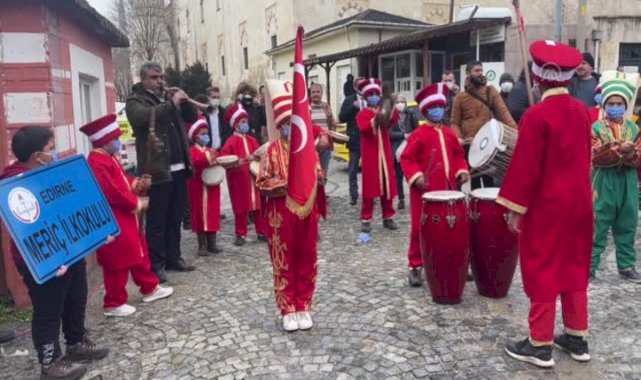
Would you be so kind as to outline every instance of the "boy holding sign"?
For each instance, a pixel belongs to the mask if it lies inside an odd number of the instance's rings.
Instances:
[[[144,231],[140,230],[140,213],[148,207],[148,198],[141,197],[151,186],[151,178],[135,178],[127,175],[114,155],[121,151],[119,138],[121,131],[117,124],[117,114],[109,114],[81,127],[80,131],[87,135],[95,150],[88,154],[88,163],[100,187],[104,194],[121,229],[121,233],[113,242],[102,247],[97,250],[98,263],[102,266],[105,291],[103,307],[105,316],[128,316],[136,311],[135,307],[127,304],[128,297],[126,287],[130,272],[136,285],[138,285],[143,296],[143,302],[149,302],[168,297],[173,293],[173,288],[159,286],[159,280],[152,272]]]
[[[13,239],[11,245],[11,253],[18,269],[28,289],[33,308],[32,321],[32,338],[41,366],[41,379],[78,379],[86,372],[86,365],[70,362],[70,360],[96,360],[104,358],[110,350],[98,347],[87,337],[85,326],[85,314],[87,299],[87,286],[85,260],[81,260],[68,267],[62,265],[56,277],[42,284],[38,284],[30,272]],[[0,177],[0,179],[9,178],[58,160],[57,153],[54,149],[54,136],[50,129],[42,127],[26,126],[17,131],[12,140],[11,147],[17,161],[7,167]],[[63,361],[59,340],[61,323],[67,346],[66,355]]]

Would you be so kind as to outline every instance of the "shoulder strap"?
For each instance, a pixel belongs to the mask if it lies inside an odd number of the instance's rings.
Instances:
[[[466,89],[465,92],[472,97],[480,102],[488,108],[493,118],[494,116],[493,108],[491,103],[490,92],[491,90],[489,86],[488,87],[486,93],[486,99],[481,98],[479,95],[473,92]]]

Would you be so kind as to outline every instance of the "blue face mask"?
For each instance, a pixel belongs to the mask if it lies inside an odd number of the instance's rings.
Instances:
[[[122,145],[121,141],[118,139],[116,140],[114,140],[114,141],[110,149],[109,148],[109,153],[114,154],[121,150]]]
[[[380,96],[376,95],[369,95],[371,96],[367,97],[367,105],[370,107],[374,107],[378,106],[381,100]]]
[[[241,134],[246,134],[248,133],[250,128],[248,123],[243,123],[240,126],[239,130]]]
[[[594,98],[596,105],[600,106],[602,101],[602,94],[600,93],[596,94],[595,94]]]
[[[201,145],[206,146],[211,142],[209,135],[200,135],[199,137],[198,135],[198,140]]]
[[[431,121],[436,122],[440,122],[443,120],[445,112],[444,108],[440,107],[436,107],[428,110],[427,118]]]
[[[42,154],[49,155],[51,158],[51,163],[54,163],[59,161],[58,152],[56,151],[53,151],[49,152],[41,152]]]
[[[608,105],[605,107],[605,111],[608,117],[611,119],[617,120],[623,117],[627,108],[623,105]]]
[[[284,126],[282,127],[281,128],[281,134],[283,138],[288,139],[289,139],[291,130],[291,127],[289,126]]]

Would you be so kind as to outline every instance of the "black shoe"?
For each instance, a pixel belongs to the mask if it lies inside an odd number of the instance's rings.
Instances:
[[[85,335],[82,340],[82,341],[76,344],[67,346],[67,349],[65,359],[71,361],[81,361],[86,360],[90,361],[102,359],[108,355],[110,349],[104,348],[100,348],[89,339],[87,335]]]
[[[508,355],[517,360],[533,364],[543,368],[549,368],[555,365],[554,360],[552,357],[552,345],[537,347],[533,346],[528,338],[522,341],[512,342],[506,345],[505,350]]]
[[[397,209],[400,210],[404,210],[405,208],[405,204],[404,199],[399,199],[397,206]]]
[[[154,272],[160,283],[164,283],[167,282],[167,275],[165,270],[164,269],[160,269],[156,271],[154,271]]]
[[[198,246],[198,250],[197,252],[198,256],[209,256],[209,254],[207,244],[207,237],[208,236],[203,233],[199,233],[197,234]]]
[[[630,268],[623,270],[619,271],[619,274],[626,280],[633,283],[641,283],[641,274],[637,272],[635,268]]]
[[[371,222],[362,222],[361,228],[361,232],[366,233],[370,233],[372,228],[371,227]]]
[[[421,267],[417,267],[415,268],[410,268],[408,278],[410,287],[420,287],[422,284],[422,269]]]
[[[210,253],[212,253],[217,254],[222,252],[222,248],[221,250],[217,245],[217,237],[216,233],[208,233],[206,236],[206,250]]]
[[[236,236],[236,238],[234,244],[236,246],[244,246],[246,241],[245,242],[245,238],[240,236]]]
[[[589,354],[588,343],[583,337],[574,336],[566,333],[561,335],[556,336],[554,340],[554,345],[559,348],[568,353],[571,357],[573,359],[580,362],[586,362],[592,360]]]
[[[190,272],[195,270],[195,266],[191,265],[189,265],[181,258],[179,258],[175,263],[170,265],[166,265],[166,270],[169,271],[186,272]]]
[[[357,204],[357,198],[351,198],[350,202],[350,206],[351,204],[352,206]]]
[[[15,337],[15,332],[12,330],[0,330],[0,343],[3,343],[8,342],[14,339]]]
[[[42,364],[41,369],[41,373],[40,380],[73,380],[80,379],[86,373],[87,369],[85,365],[78,363],[73,363],[65,359],[67,358],[61,358],[49,364]]]
[[[268,240],[268,238],[263,234],[258,234],[257,236],[257,240],[260,242],[267,242]]]
[[[398,230],[399,227],[393,219],[385,219],[383,222],[384,229],[385,228],[391,230]]]

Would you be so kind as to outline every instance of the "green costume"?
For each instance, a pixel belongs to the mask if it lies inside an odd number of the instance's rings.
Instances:
[[[620,162],[608,167],[601,167],[594,163],[592,178],[594,197],[595,221],[595,232],[591,268],[593,275],[599,267],[601,256],[606,248],[608,233],[611,227],[616,248],[616,257],[618,270],[622,270],[635,267],[636,263],[636,255],[634,244],[638,221],[639,199],[639,192],[637,172],[635,167]],[[593,134],[601,145],[616,141],[607,121],[602,120],[597,122],[592,126]],[[621,129],[621,142],[627,141],[633,142],[639,133],[639,129],[632,121],[626,120]]]

